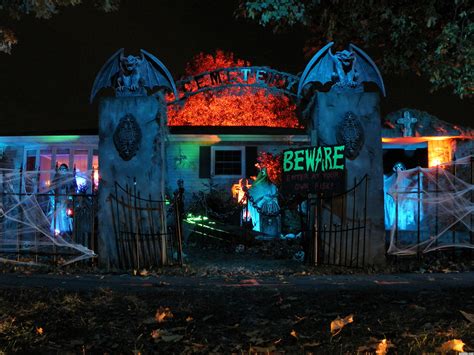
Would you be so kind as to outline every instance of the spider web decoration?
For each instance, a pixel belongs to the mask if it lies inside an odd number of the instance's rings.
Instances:
[[[61,176],[54,170],[50,171],[42,171],[20,172],[18,170],[0,169],[0,260],[4,262],[35,264],[44,264],[56,257],[58,264],[65,265],[96,256],[95,252],[87,246],[90,234],[93,229],[94,209],[96,205],[93,200],[94,196],[84,193],[92,188],[92,172],[86,172],[79,176],[72,173],[67,173]],[[39,180],[45,183],[43,187],[39,187]],[[51,180],[45,180],[47,176]]]
[[[390,230],[390,242],[388,254],[395,255],[411,255],[456,247],[474,249],[473,236],[474,205],[473,201],[474,187],[472,183],[472,156],[431,168],[417,168],[399,172],[389,177],[385,177],[385,220],[386,228]]]

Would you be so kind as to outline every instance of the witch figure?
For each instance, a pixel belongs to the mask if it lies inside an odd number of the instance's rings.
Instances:
[[[74,174],[69,171],[68,165],[63,163],[56,169],[56,173],[52,183],[50,192],[51,194],[51,208],[50,212],[51,218],[51,232],[56,236],[61,236],[70,235],[73,229],[73,212],[74,212],[72,195],[76,193],[77,187],[76,180]]]
[[[279,217],[280,208],[278,202],[278,188],[272,183],[268,177],[266,168],[263,168],[259,173],[256,179],[248,191],[249,200],[248,207],[249,213],[252,220],[253,230],[262,232],[271,236],[279,236],[280,230],[280,215]]]

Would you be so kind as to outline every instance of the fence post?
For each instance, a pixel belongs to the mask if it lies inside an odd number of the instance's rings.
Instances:
[[[422,168],[418,167],[417,172],[418,177],[417,182],[417,211],[418,209],[417,218],[417,256],[419,260],[421,256],[420,250],[421,234],[420,226],[421,220],[421,177],[420,172],[421,174],[421,169]]]
[[[322,209],[323,203],[322,198],[322,194],[318,193],[316,199],[316,207],[315,211],[316,215],[315,224],[316,222],[315,228],[316,232],[315,236],[314,251],[314,262],[317,266],[322,264],[322,240],[321,236],[322,230]]]

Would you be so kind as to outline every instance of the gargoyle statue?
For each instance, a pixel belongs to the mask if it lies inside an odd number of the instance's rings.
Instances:
[[[354,53],[347,50],[337,52],[333,56],[330,50],[329,53],[331,55],[334,62],[335,72],[332,73],[332,78],[337,84],[343,87],[352,87],[354,88],[361,84],[357,82],[358,74],[354,68],[355,57]]]
[[[124,55],[124,49],[122,48],[112,55],[99,72],[95,79],[90,98],[91,104],[98,92],[102,89],[110,87],[114,89],[116,96],[145,96],[154,89],[158,87],[163,87],[172,92],[177,98],[177,90],[173,79],[170,73],[161,61],[148,52],[142,49],[140,51],[140,56]]]
[[[141,75],[140,71],[141,67],[144,63],[145,59],[142,53],[141,57],[129,55],[124,57],[123,52],[120,56],[120,71],[117,78],[117,90],[123,92],[127,90],[132,91],[137,91],[140,89],[144,89],[143,85],[144,81]]]
[[[331,88],[335,90],[356,90],[363,91],[363,82],[373,82],[378,86],[385,97],[385,89],[382,77],[378,69],[375,64],[366,53],[356,46],[350,43],[347,50],[340,51],[333,54],[330,47],[335,43],[331,42],[316,53],[306,67],[300,79],[298,90],[298,95],[301,95],[303,88],[308,84],[312,82],[318,82],[324,85],[331,82]]]

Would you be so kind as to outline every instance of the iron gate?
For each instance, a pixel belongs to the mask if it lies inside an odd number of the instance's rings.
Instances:
[[[368,177],[366,174],[360,181],[354,180],[354,186],[350,189],[341,194],[330,196],[318,196],[308,202],[312,208],[308,208],[307,225],[311,226],[309,242],[307,247],[308,255],[307,261],[312,264],[323,265],[321,264],[354,267],[363,267],[366,263],[366,257],[368,245],[367,240],[367,208],[368,186]]]
[[[182,205],[182,190],[177,193],[172,201],[153,200],[150,195],[146,198],[142,197],[135,184],[131,186],[127,185],[123,187],[115,182],[115,195],[111,195],[112,207],[112,215],[114,226],[117,250],[117,254],[119,258],[119,268],[134,269],[149,268],[177,263],[182,264],[182,217],[180,209]]]

